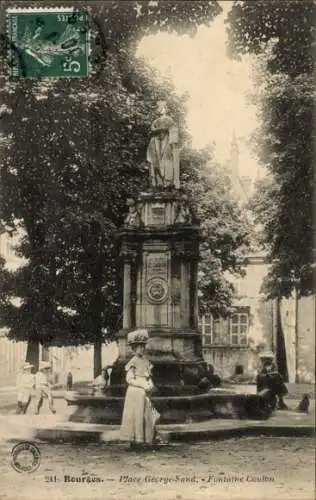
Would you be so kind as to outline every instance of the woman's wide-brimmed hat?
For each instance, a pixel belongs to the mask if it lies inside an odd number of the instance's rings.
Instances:
[[[132,345],[135,344],[146,344],[149,338],[148,331],[145,329],[139,329],[128,333],[127,340],[128,344]]]

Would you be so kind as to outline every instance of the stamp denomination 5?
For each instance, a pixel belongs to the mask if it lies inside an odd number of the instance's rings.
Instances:
[[[10,41],[10,47],[9,60],[11,77],[83,77],[89,74],[89,17],[88,12],[74,10],[70,8],[58,9],[35,9],[7,9],[7,34]]]

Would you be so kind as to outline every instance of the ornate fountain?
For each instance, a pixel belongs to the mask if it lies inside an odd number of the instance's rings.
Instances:
[[[119,356],[112,370],[111,385],[107,387],[104,396],[87,396],[70,393],[66,396],[68,403],[77,407],[70,420],[104,423],[120,423],[125,391],[125,364],[132,355],[127,339],[128,331],[146,327],[150,335],[146,353],[154,367],[153,378],[156,388],[152,400],[161,414],[161,422],[183,422],[187,419],[202,420],[216,416],[245,417],[265,417],[269,415],[265,398],[257,395],[242,395],[229,391],[215,391],[208,387],[206,377],[206,366],[202,356],[201,335],[198,330],[198,305],[197,272],[200,234],[199,223],[193,212],[189,199],[181,190],[179,177],[180,165],[179,130],[174,120],[168,115],[165,103],[159,103],[159,116],[152,125],[152,132],[147,151],[147,157],[150,173],[150,188],[135,199],[129,200],[129,212],[120,233],[122,266],[124,275],[123,328],[118,332]]]

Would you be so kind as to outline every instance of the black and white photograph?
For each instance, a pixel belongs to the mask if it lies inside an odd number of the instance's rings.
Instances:
[[[316,2],[309,0],[0,0],[1,41],[0,92],[0,500],[140,500],[315,500],[316,181],[316,84]]]

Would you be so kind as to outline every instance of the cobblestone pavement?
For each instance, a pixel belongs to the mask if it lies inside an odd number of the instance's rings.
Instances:
[[[11,444],[2,442],[0,446],[0,500],[36,500],[55,499],[122,500],[126,498],[152,500],[160,499],[169,500],[216,499],[264,500],[268,499],[305,500],[314,500],[314,441],[310,438],[256,438],[235,439],[194,444],[177,444],[167,446],[155,452],[131,452],[126,450],[126,446],[116,445],[77,445],[64,444],[52,445],[44,444],[38,445],[41,453],[41,464],[36,472],[29,474],[15,472],[10,463]],[[72,477],[80,478],[81,482],[71,481]]]

